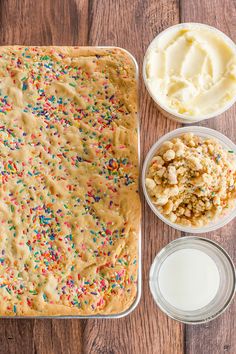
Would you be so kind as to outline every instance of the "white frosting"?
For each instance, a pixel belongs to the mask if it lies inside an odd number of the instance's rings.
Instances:
[[[175,113],[183,114],[187,117],[206,115],[216,112],[227,106],[229,102],[233,100],[236,95],[236,50],[224,36],[219,32],[203,25],[193,24],[189,24],[184,27],[178,27],[168,30],[154,40],[147,53],[146,66],[146,73],[147,83],[151,92],[158,102]]]

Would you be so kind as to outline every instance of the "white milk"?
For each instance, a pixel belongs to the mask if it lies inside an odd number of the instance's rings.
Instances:
[[[160,291],[167,302],[178,309],[186,311],[191,311],[199,309],[205,306],[211,302],[215,296],[218,290],[220,282],[220,277],[218,269],[213,259],[205,253],[196,249],[182,249],[175,252],[168,256],[161,266],[159,273],[159,279],[158,279]]]

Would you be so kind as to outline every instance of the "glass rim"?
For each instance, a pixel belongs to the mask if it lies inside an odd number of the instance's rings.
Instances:
[[[145,182],[148,167],[152,158],[155,154],[160,146],[166,141],[180,136],[185,133],[191,132],[196,135],[202,135],[208,138],[211,137],[218,140],[221,145],[233,150],[236,152],[236,146],[233,141],[223,134],[213,129],[200,126],[189,126],[185,127],[178,128],[162,136],[152,145],[147,154],[144,160],[141,177],[142,179],[142,186],[144,195],[147,202],[149,206],[156,216],[165,223],[174,229],[188,233],[198,234],[208,232],[214,231],[224,226],[234,219],[236,215],[236,199],[234,207],[225,214],[218,219],[213,220],[209,223],[200,227],[186,226],[172,222],[156,208],[151,199],[147,190]],[[235,158],[236,161],[236,154]]]
[[[155,257],[150,268],[149,275],[149,285],[151,293],[156,304],[160,309],[163,312],[171,318],[179,322],[186,324],[194,324],[192,325],[207,323],[220,316],[228,308],[232,301],[235,295],[236,289],[236,273],[235,266],[231,258],[226,250],[218,243],[210,239],[202,237],[194,236],[185,236],[174,240],[169,243],[160,250]],[[223,255],[224,259],[228,264],[232,273],[232,280],[233,280],[229,295],[224,303],[219,310],[210,316],[195,320],[189,319],[187,313],[192,311],[186,311],[186,318],[184,315],[180,316],[174,314],[169,310],[168,306],[163,306],[162,302],[158,298],[155,293],[152,278],[158,263],[161,265],[166,258],[163,257],[168,253],[168,251],[173,248],[177,245],[182,243],[184,244],[188,244],[190,240],[190,246],[192,242],[196,244],[195,242],[199,241],[206,245],[211,245],[219,254]]]
[[[186,115],[176,112],[168,106],[162,103],[160,99],[155,96],[149,86],[147,77],[146,72],[146,64],[149,51],[157,40],[167,33],[176,29],[181,28],[201,27],[209,30],[216,33],[223,39],[224,39],[234,52],[236,53],[236,43],[226,34],[224,32],[213,26],[208,25],[204,23],[196,22],[184,22],[168,27],[164,30],[157,34],[157,35],[150,43],[145,53],[143,63],[143,77],[146,89],[153,100],[167,115],[171,115],[174,120],[187,124],[199,122],[208,119],[214,118],[224,113],[234,105],[236,101],[236,95],[223,107],[211,113],[206,114],[202,114],[194,116],[190,116]]]

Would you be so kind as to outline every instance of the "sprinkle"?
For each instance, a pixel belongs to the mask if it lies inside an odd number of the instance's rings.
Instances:
[[[93,311],[102,306],[113,296],[120,296],[128,293],[131,283],[135,284],[135,278],[130,277],[126,267],[132,262],[127,245],[116,257],[120,242],[128,237],[125,220],[121,226],[117,221],[120,205],[120,190],[125,195],[133,186],[137,189],[133,175],[136,168],[128,151],[129,141],[127,134],[129,128],[131,108],[123,101],[118,88],[114,87],[107,67],[101,72],[91,72],[88,64],[80,61],[75,56],[72,62],[67,53],[55,48],[45,50],[38,47],[19,47],[17,51],[10,48],[1,54],[4,76],[11,76],[12,86],[22,90],[22,105],[18,105],[0,89],[0,113],[3,117],[0,128],[0,141],[4,149],[4,155],[1,161],[2,206],[5,211],[11,211],[1,221],[4,238],[0,251],[1,279],[0,286],[10,314],[20,314],[25,301],[30,308],[36,309],[38,298],[51,305],[56,302],[43,291],[52,275],[55,282],[53,287],[59,303],[69,307],[83,308],[87,306]],[[111,61],[113,67],[120,81],[126,80],[129,69],[126,57],[121,55],[114,59],[107,49],[107,58],[99,55],[91,57],[96,70],[107,61]],[[95,268],[95,272],[81,271],[78,275],[78,265],[88,261]],[[12,252],[17,250],[18,256],[11,261],[8,253],[4,248],[5,244],[14,246]],[[116,129],[123,126],[122,120],[125,116],[124,139],[115,139]],[[28,284],[27,272],[32,273],[32,281]],[[103,205],[107,206],[106,215],[103,215]],[[12,119],[17,111],[20,117]],[[88,178],[83,177],[88,170]],[[12,301],[8,306],[8,297]],[[116,69],[115,60],[119,63]]]
[[[22,89],[24,92],[28,87],[28,86],[26,82],[23,82]]]

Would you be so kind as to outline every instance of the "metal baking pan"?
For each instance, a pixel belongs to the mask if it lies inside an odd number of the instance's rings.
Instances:
[[[38,316],[1,316],[1,318],[22,319],[112,319],[121,318],[126,316],[130,314],[137,306],[140,300],[141,296],[142,269],[141,268],[141,221],[140,223],[139,233],[137,243],[138,241],[138,254],[137,287],[136,298],[130,308],[120,313],[108,315],[90,315],[86,316],[80,315],[72,315]],[[136,73],[135,78],[136,76],[137,93],[138,91],[139,81],[139,77],[138,66],[137,62],[133,55],[128,51],[120,47],[110,46],[95,46],[90,48],[101,49],[118,49],[124,51],[130,57],[134,64]],[[138,157],[139,171],[140,169],[140,126],[139,105],[139,101],[138,99],[137,108],[137,121],[138,143]],[[139,189],[140,191],[140,184]]]

